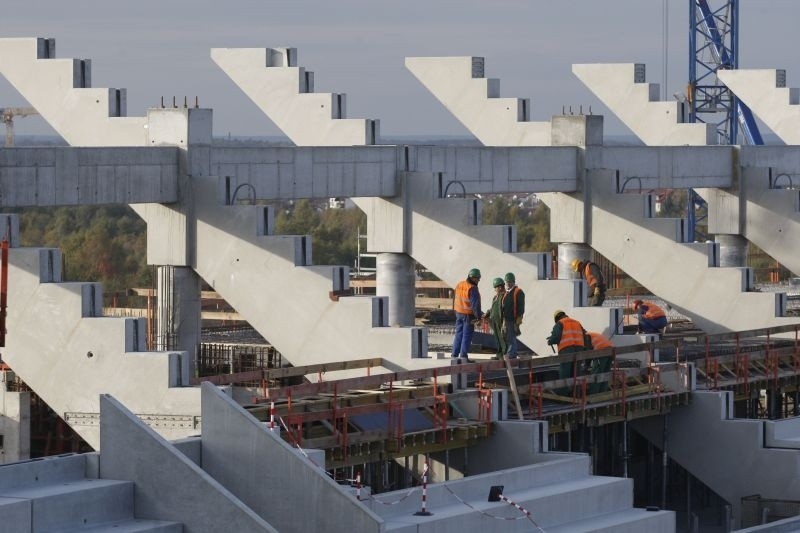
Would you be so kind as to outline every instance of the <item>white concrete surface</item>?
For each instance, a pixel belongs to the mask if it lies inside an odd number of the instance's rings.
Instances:
[[[572,66],[573,73],[638,137],[646,144],[652,146],[687,145],[702,145],[717,144],[717,137],[714,125],[699,123],[685,123],[681,111],[681,103],[676,101],[659,102],[659,85],[645,82],[645,64],[624,63],[626,64],[576,64]]]
[[[674,409],[668,416],[667,424],[669,456],[730,504],[736,519],[734,527],[739,524],[742,497],[758,494],[767,499],[800,500],[800,479],[797,474],[798,466],[798,450],[792,449],[764,448],[766,420],[733,419],[733,392],[695,391],[690,405]],[[636,420],[633,427],[658,446],[662,446],[663,421],[656,418]]]
[[[99,393],[113,392],[136,413],[142,415],[166,437],[176,438],[196,432],[199,424],[199,389],[179,386],[188,383],[188,360],[183,353],[145,352],[145,325],[142,319],[105,318],[100,316],[102,298],[99,284],[61,282],[61,256],[56,249],[16,248],[9,252],[9,307],[7,344],[2,352],[3,360],[55,411],[95,449],[99,442]],[[37,325],[46,324],[46,336]]]
[[[313,73],[297,65],[297,51],[293,48],[213,48],[211,52],[211,58],[279,128],[283,131],[299,146],[341,146],[375,144],[379,134],[379,122],[375,120],[346,118],[346,94],[314,93]]]
[[[786,87],[786,71],[775,69],[747,69],[725,70],[720,69],[717,74],[718,78],[760,119],[779,137],[788,145],[800,145],[800,97],[800,89]]]
[[[174,149],[139,150],[128,148],[36,148],[0,149],[0,206],[5,207],[91,205],[157,202],[169,203],[177,200],[178,178],[178,152]]]
[[[2,38],[0,42],[0,72],[26,99],[57,132],[73,146],[142,146],[146,137],[146,117],[126,117],[126,95],[124,89],[91,88],[91,64],[90,60],[68,59],[55,59],[55,40],[31,38]]]
[[[551,142],[551,126],[549,121],[530,122],[530,99],[500,98],[500,81],[495,78],[484,78],[484,57],[407,57],[404,64],[424,86],[457,118],[487,146],[549,146]]]
[[[30,392],[20,392],[8,390],[8,386],[14,376],[13,371],[0,371],[0,436],[2,436],[2,446],[0,446],[0,464],[28,460],[30,453]]]

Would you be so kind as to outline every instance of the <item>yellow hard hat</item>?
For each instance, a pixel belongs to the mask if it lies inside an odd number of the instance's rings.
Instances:
[[[574,272],[576,272],[579,270],[581,261],[577,258],[576,258],[571,262],[571,266]]]
[[[562,310],[556,310],[554,313],[553,317],[556,322],[561,318],[564,316],[566,316],[566,313]]]

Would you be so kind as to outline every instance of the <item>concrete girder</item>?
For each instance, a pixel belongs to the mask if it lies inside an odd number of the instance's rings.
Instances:
[[[800,499],[800,482],[797,475],[797,450],[765,447],[765,438],[769,438],[771,424],[789,425],[788,431],[796,435],[796,426],[790,419],[775,422],[735,418],[733,406],[734,392],[694,391],[690,405],[673,409],[665,423],[659,416],[633,421],[634,429],[657,446],[664,445],[663,429],[668,426],[668,455],[731,505],[736,522],[734,528],[740,523],[743,497],[758,494],[765,499],[794,500]]]
[[[59,134],[73,146],[143,146],[147,134],[145,117],[126,117],[126,89],[91,88],[91,64],[89,60],[71,59],[55,59],[55,43],[53,39],[31,38],[2,38],[0,42],[0,72]]]
[[[529,99],[511,98],[500,98],[500,81],[494,78],[484,78],[484,57],[407,57],[404,64],[424,86],[470,131],[487,146],[551,146],[551,122],[529,122],[530,104]]]
[[[777,135],[788,145],[800,145],[800,89],[786,87],[786,70],[766,69],[746,69],[724,70],[720,69],[717,73],[719,79],[762,120]]]
[[[98,283],[61,283],[61,253],[55,249],[12,248],[9,255],[9,306],[7,343],[2,359],[79,434],[96,450],[99,443],[98,418],[100,393],[112,393],[136,413],[149,415],[157,431],[167,438],[180,438],[196,432],[200,413],[199,390],[181,386],[189,382],[189,362],[186,352],[147,352],[144,348],[145,323],[143,319],[110,318],[102,317],[102,289]],[[46,324],[48,334],[44,335],[36,324]]]
[[[177,201],[179,156],[176,148],[156,148],[145,150],[125,148],[0,148],[0,206],[6,207],[121,204],[132,204],[152,202],[169,203]]]
[[[710,334],[797,323],[795,319],[781,317],[785,307],[785,294],[746,292],[752,289],[752,273],[746,268],[714,268],[718,263],[713,245],[704,243],[680,244],[681,220],[650,218],[650,197],[618,193],[616,173],[602,170],[589,171],[586,182],[591,184],[591,215],[593,227],[602,227],[604,231],[592,231],[589,244],[599,252],[695,322],[702,329]]]
[[[376,144],[379,133],[379,121],[367,119],[346,119],[346,94],[314,93],[313,73],[297,66],[297,52],[295,48],[216,48],[211,50],[211,58],[279,128],[283,131],[299,146],[343,146]]]
[[[645,83],[645,64],[628,64],[576,64],[572,66],[573,73],[638,137],[649,146],[689,145],[694,146],[717,144],[715,127],[710,124],[682,123],[681,102],[659,102],[659,84]]]

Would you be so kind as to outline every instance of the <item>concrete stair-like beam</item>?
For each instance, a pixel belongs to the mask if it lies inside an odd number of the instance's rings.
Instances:
[[[682,225],[678,219],[649,218],[651,200],[648,195],[618,193],[616,173],[599,170],[590,173],[592,205],[591,214],[592,226],[602,228],[602,231],[592,231],[589,244],[632,277],[691,319],[702,329],[710,334],[727,331],[738,331],[796,323],[796,319],[781,316],[785,310],[785,295],[781,294],[752,292],[752,273],[746,268],[712,268],[719,263],[712,244],[682,244],[683,236]]]
[[[800,89],[786,87],[786,70],[766,69],[739,69],[735,70],[718,70],[717,77],[742,101],[777,135],[788,145],[800,145]]]
[[[421,328],[403,328],[389,327],[385,298],[374,297],[344,296],[335,301],[330,296],[332,292],[340,293],[349,289],[349,267],[343,266],[313,265],[311,239],[307,236],[273,235],[271,229],[264,230],[263,221],[272,219],[262,206],[218,205],[217,179],[196,177],[194,181],[195,214],[197,218],[197,258],[195,269],[215,290],[253,325],[288,360],[296,366],[350,358],[383,357],[403,367],[426,364],[424,359],[411,359],[427,356],[427,338]],[[157,217],[151,221],[158,227]]]
[[[196,432],[199,413],[199,390],[180,386],[189,384],[187,353],[145,352],[145,320],[102,317],[102,290],[98,284],[61,282],[61,253],[54,249],[12,248],[9,257],[9,307],[7,343],[2,355],[5,362],[86,441],[96,449],[99,443],[98,425],[99,394],[112,391],[136,413],[151,416],[148,420],[167,438],[180,438]],[[37,324],[47,324],[47,334],[43,335]]]
[[[572,68],[573,73],[638,137],[649,146],[691,145],[693,146],[717,144],[715,129],[713,125],[684,123],[681,111],[681,103],[676,101],[659,102],[659,84],[645,83],[645,64],[575,64]]]
[[[379,122],[374,119],[346,119],[346,99],[344,94],[314,93],[313,73],[297,66],[297,53],[295,48],[216,48],[211,50],[211,58],[279,128],[283,131],[299,146],[343,146],[376,144],[379,133]]]
[[[739,419],[734,418],[733,403],[733,392],[694,391],[691,404],[674,409],[668,416],[667,422],[654,418],[637,420],[633,427],[651,442],[659,446],[663,445],[663,428],[668,427],[668,455],[732,506],[735,520],[734,527],[740,525],[742,497],[758,494],[765,499],[800,500],[800,481],[797,475],[797,449],[765,449],[765,425],[771,423],[765,420]],[[697,435],[703,435],[704,445],[698,446]]]
[[[147,117],[126,117],[126,89],[91,88],[91,64],[90,60],[68,59],[55,59],[55,43],[54,39],[30,38],[0,38],[0,74],[6,78],[59,134],[73,146],[143,146],[147,135]]]
[[[498,79],[484,77],[484,57],[407,57],[404,64],[424,86],[470,131],[487,146],[551,146],[551,122],[530,122],[530,100],[517,98],[500,98],[500,83]]]

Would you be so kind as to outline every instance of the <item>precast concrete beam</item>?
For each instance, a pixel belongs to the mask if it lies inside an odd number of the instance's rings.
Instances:
[[[178,200],[179,153],[176,148],[154,148],[146,149],[124,148],[60,148],[0,148],[0,207],[15,207],[120,204],[138,204],[151,202],[170,203]]]
[[[800,145],[800,89],[786,87],[786,71],[774,69],[744,69],[724,70],[720,69],[717,73],[719,79],[742,101],[777,135],[788,145]]]
[[[0,38],[0,74],[6,78],[59,134],[73,146],[143,146],[147,134],[145,117],[127,117],[125,89],[91,88],[91,61],[78,59],[55,59],[55,40],[39,38]]]
[[[530,100],[518,98],[500,98],[500,80],[484,77],[484,57],[407,57],[404,64],[424,86],[473,134],[486,146],[551,146],[551,122],[530,122]]]
[[[189,381],[189,360],[184,352],[146,352],[144,319],[102,318],[102,289],[98,283],[61,283],[61,255],[56,249],[13,248],[9,254],[9,283],[8,306],[15,311],[8,315],[7,340],[2,359],[93,448],[99,444],[98,419],[100,394],[111,392],[138,414],[148,415],[147,420],[166,438],[180,438],[196,432],[200,415],[199,390],[183,386]],[[37,324],[47,324],[47,334],[43,335]]]
[[[572,69],[573,73],[637,136],[646,144],[652,146],[690,145],[697,146],[702,145],[717,144],[716,128],[711,124],[693,123],[685,123],[680,102],[659,102],[659,84],[645,83],[645,64],[629,64],[573,64]]]
[[[298,146],[342,146],[375,144],[379,134],[379,121],[366,119],[346,119],[346,95],[331,93],[314,93],[314,74],[297,65],[297,52],[295,48],[216,48],[211,50],[211,58],[280,129]]]
[[[397,194],[397,173],[403,163],[400,159],[403,150],[394,146],[354,146],[332,148],[324,147],[214,148],[211,152],[211,174],[219,177],[219,202],[230,203],[238,189],[237,199],[253,200],[346,197],[374,197],[393,196]]]
[[[785,311],[785,295],[753,292],[752,271],[744,268],[716,268],[719,264],[718,245],[711,243],[685,243],[685,228],[679,219],[652,218],[651,197],[646,195],[619,194],[616,172],[595,170],[587,179],[591,186],[592,209],[591,207],[592,227],[602,227],[604,231],[592,231],[590,245],[630,275],[691,319],[702,329],[710,334],[727,331],[740,331],[750,328],[768,327],[797,323],[796,319],[781,316]]]
[[[577,190],[577,179],[582,167],[580,149],[573,147],[473,147],[451,146],[415,146],[408,149],[408,171],[439,174],[442,195],[489,194],[549,192],[571,192]]]

